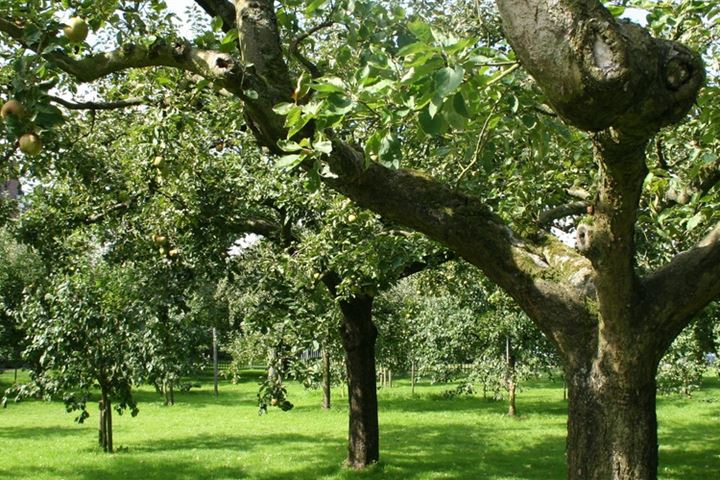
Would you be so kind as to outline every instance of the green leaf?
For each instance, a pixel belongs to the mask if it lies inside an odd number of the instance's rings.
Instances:
[[[343,93],[346,91],[346,87],[344,83],[340,78],[336,77],[321,77],[311,84],[311,88],[319,92]]]
[[[221,41],[221,44],[224,45],[230,44],[234,42],[238,39],[239,33],[238,35],[238,31],[235,27],[227,33]]]
[[[273,109],[274,112],[280,115],[286,115],[292,110],[298,108],[297,104],[284,102],[285,103],[280,103],[274,106]]]
[[[686,229],[688,232],[694,229],[699,225],[705,220],[705,215],[701,212],[697,212],[693,217],[688,220],[686,227]]]
[[[326,4],[328,0],[311,0],[305,9],[305,15],[309,16],[314,12],[319,9],[323,9],[321,8]]]
[[[434,39],[431,32],[431,27],[427,24],[419,20],[410,22],[407,26],[411,33],[419,40],[429,43]]]
[[[321,141],[313,143],[313,146],[314,150],[318,151],[325,154],[330,154],[332,151],[332,142],[328,140],[324,141]]]
[[[302,150],[302,146],[294,141],[288,140],[279,140],[277,143],[279,148],[284,151],[289,152],[294,152]]]
[[[612,5],[607,5],[606,7],[613,16],[617,17],[621,16],[624,12],[625,11],[625,7],[624,6]]]
[[[464,68],[459,65],[454,68],[446,67],[437,71],[434,77],[436,93],[442,97],[446,97],[457,89],[463,81]]]
[[[223,20],[220,16],[216,16],[212,19],[211,23],[211,27],[214,32],[217,32],[221,30],[223,24]]]
[[[351,99],[343,95],[331,94],[326,100],[329,107],[324,113],[326,115],[343,115],[349,112],[353,109],[354,105]]]
[[[35,124],[43,129],[50,129],[55,126],[60,124],[64,121],[62,113],[58,108],[52,105],[43,105],[40,106],[34,120]]]
[[[448,125],[442,115],[437,115],[433,117],[430,115],[427,107],[421,111],[418,117],[421,128],[426,134],[435,136],[440,135],[446,132],[448,128]]]
[[[397,55],[399,57],[404,57],[422,52],[434,52],[435,50],[434,48],[422,42],[416,42],[405,46],[398,50]]]
[[[452,105],[455,112],[460,115],[464,117],[469,119],[471,117],[469,111],[467,110],[467,106],[464,98],[461,92],[457,92],[453,98],[453,102]]]
[[[289,154],[291,155],[286,155],[279,158],[276,163],[276,167],[280,169],[285,169],[289,170],[294,168],[301,164],[304,159],[305,159],[306,155],[302,154]]]

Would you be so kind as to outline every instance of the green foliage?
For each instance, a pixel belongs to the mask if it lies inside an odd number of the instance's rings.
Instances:
[[[21,317],[26,326],[31,343],[23,354],[32,366],[32,381],[14,390],[20,397],[41,395],[48,399],[58,396],[62,397],[68,411],[80,410],[76,421],[82,422],[89,416],[86,407],[92,389],[99,385],[114,402],[118,413],[128,408],[134,417],[138,410],[131,392],[132,384],[142,376],[142,337],[144,326],[142,321],[146,313],[140,293],[141,281],[132,266],[111,267],[88,260],[71,273],[54,275],[42,286],[26,297],[22,306]]]
[[[20,366],[20,354],[27,344],[26,335],[18,315],[24,291],[33,289],[35,285],[42,277],[44,269],[42,264],[37,256],[32,250],[16,241],[6,229],[0,229],[0,358],[5,365]]]

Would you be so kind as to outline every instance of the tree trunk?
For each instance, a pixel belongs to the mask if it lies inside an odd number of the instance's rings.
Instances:
[[[174,406],[174,382],[175,381],[171,380],[169,386],[169,399],[171,407],[173,404]]]
[[[568,480],[655,480],[657,476],[658,454],[657,437],[655,368],[629,369],[623,374],[607,369],[602,373],[598,367],[586,368],[568,372],[569,398],[567,452]]]
[[[329,354],[326,349],[322,349],[322,383],[323,397],[322,408],[326,410],[330,409],[331,405],[331,384],[330,363],[330,359]]]
[[[110,400],[106,395],[103,404],[104,404],[105,412],[104,416],[105,418],[106,452],[109,453],[113,453],[113,439],[112,416],[112,405]]]
[[[101,386],[101,399],[99,402],[99,445],[106,453],[113,453],[112,428],[112,419],[111,402],[107,393],[107,389]]]
[[[341,334],[345,352],[348,377],[349,410],[349,432],[347,465],[353,468],[362,468],[379,460],[379,436],[376,381],[375,346],[377,330],[372,321],[372,309],[373,297],[363,295],[339,302],[343,314]]]
[[[106,437],[105,430],[105,412],[102,398],[104,398],[104,394],[98,403],[99,411],[98,439],[99,445],[103,450],[106,450],[106,446],[105,441]]]
[[[416,375],[416,362],[413,360],[411,363],[411,395],[415,395]]]
[[[512,347],[511,341],[509,335],[506,338],[506,383],[508,391],[508,411],[507,415],[513,417],[517,415],[516,404],[516,374],[515,369],[516,359]]]

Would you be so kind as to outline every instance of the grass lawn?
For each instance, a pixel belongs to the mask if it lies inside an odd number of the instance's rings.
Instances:
[[[320,410],[320,392],[290,386],[290,395],[296,406],[290,413],[272,409],[268,415],[258,416],[255,400],[257,373],[248,373],[246,381],[237,385],[222,384],[219,398],[212,397],[212,384],[206,381],[201,389],[176,394],[176,406],[166,408],[151,388],[143,388],[138,394],[140,413],[136,418],[114,415],[116,455],[108,455],[98,451],[95,407],[85,425],[76,424],[60,402],[25,401],[0,411],[0,479],[173,479],[259,479],[268,480],[381,478],[386,479],[561,479],[565,477],[564,457],[566,408],[560,385],[539,381],[521,391],[518,398],[519,418],[506,418],[504,402],[485,401],[477,397],[443,398],[439,394],[449,386],[420,385],[412,398],[408,384],[401,381],[396,388],[380,390],[381,463],[365,472],[354,472],[343,469],[347,423],[346,399],[334,391],[334,407],[328,412]],[[705,389],[691,397],[659,397],[660,479],[709,480],[720,478],[720,381],[708,376]],[[0,375],[0,390],[6,388],[12,380],[12,371]]]

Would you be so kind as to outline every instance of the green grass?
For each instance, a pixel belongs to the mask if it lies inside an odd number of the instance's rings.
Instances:
[[[363,473],[343,469],[347,423],[346,399],[335,392],[333,409],[324,413],[319,407],[321,393],[291,386],[290,392],[296,407],[290,413],[272,409],[268,415],[258,416],[255,404],[256,374],[251,374],[243,384],[221,384],[220,397],[215,400],[209,380],[203,383],[203,388],[176,395],[177,405],[167,408],[150,388],[142,388],[138,395],[141,411],[137,418],[114,416],[116,455],[107,455],[97,451],[96,410],[91,408],[91,418],[83,426],[73,422],[74,415],[65,413],[62,403],[33,401],[11,404],[0,412],[0,478],[38,479],[261,479],[265,480],[326,479],[560,479],[565,477],[564,455],[566,408],[559,385],[538,381],[518,395],[519,419],[505,417],[505,404],[472,397],[445,399],[439,395],[447,386],[421,385],[413,398],[406,383],[380,391],[381,463]],[[688,399],[676,396],[659,399],[661,479],[710,480],[720,476],[720,382],[708,377],[708,387]],[[0,376],[0,389],[6,388],[12,379],[11,371]]]

